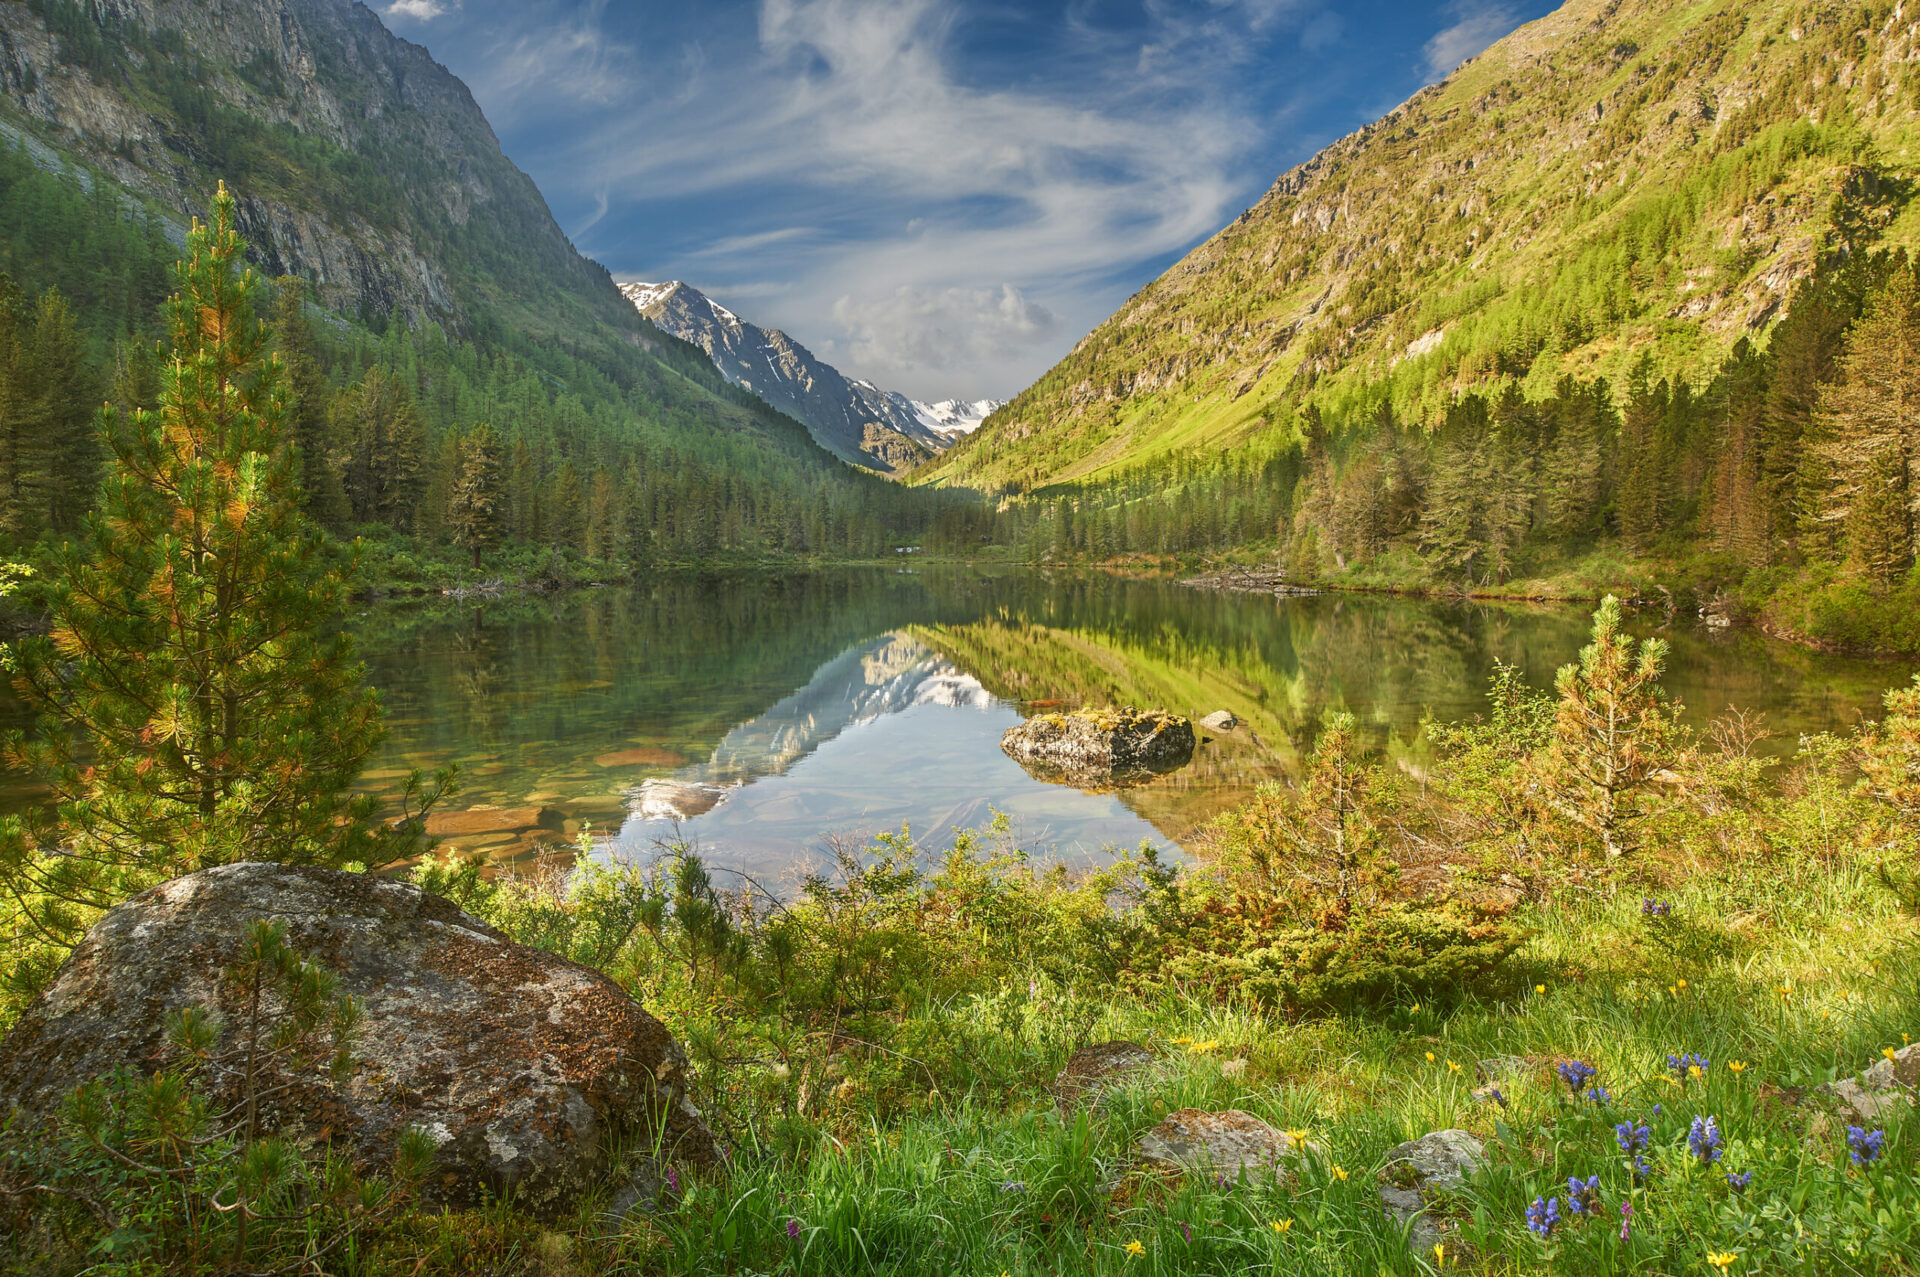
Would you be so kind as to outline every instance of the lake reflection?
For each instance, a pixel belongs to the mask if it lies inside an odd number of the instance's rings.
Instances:
[[[1048,856],[1082,860],[1113,844],[1176,846],[1259,783],[1295,769],[1327,708],[1350,709],[1382,758],[1417,775],[1428,757],[1420,725],[1475,715],[1496,659],[1515,665],[1538,687],[1584,643],[1589,609],[1327,595],[1297,599],[1219,594],[1113,576],[928,568],[917,574],[877,569],[724,579],[664,578],[636,588],[436,606],[381,605],[349,618],[386,707],[390,736],[363,783],[393,793],[411,769],[459,763],[463,790],[441,819],[453,846],[509,861],[575,838],[589,822],[601,847],[641,856],[675,836],[697,842],[714,861],[778,880],[819,860],[826,839],[908,828],[929,852],[949,846],[952,832],[1008,814],[1023,846]],[[1764,713],[1775,753],[1789,753],[1799,732],[1847,728],[1913,671],[1903,664],[1830,657],[1742,631],[1714,633],[1680,617],[1662,632],[1674,648],[1667,683],[1698,726],[1734,706]],[[1091,794],[1035,780],[999,751],[999,736],[1037,702],[1140,706],[1196,715],[1228,709],[1243,726],[1202,744],[1188,768],[1117,793]],[[0,777],[0,811],[32,800],[22,777]],[[1646,635],[1665,619],[1644,613],[1630,623]],[[0,728],[19,720],[0,703]]]
[[[1030,850],[1080,860],[1111,844],[1176,846],[1255,785],[1295,767],[1326,708],[1350,709],[1386,760],[1417,772],[1426,755],[1420,723],[1475,714],[1496,659],[1517,665],[1538,686],[1579,650],[1588,621],[1585,608],[1476,605],[1354,596],[1275,600],[1101,576],[929,569],[917,574],[872,569],[723,580],[663,579],[635,589],[495,602],[462,611],[380,608],[355,621],[373,680],[385,693],[392,736],[368,783],[392,788],[409,767],[459,761],[464,785],[455,807],[499,809],[467,815],[457,845],[511,859],[591,822],[603,847],[638,856],[677,836],[699,844],[715,862],[775,878],[818,860],[827,839],[909,827],[928,851],[1003,811]],[[1734,705],[1764,712],[1783,752],[1799,732],[1848,726],[1908,673],[1899,665],[1826,656],[1743,633],[1713,634],[1682,618],[1665,632],[1675,648],[1668,684],[1698,724]],[[1135,705],[1193,714],[1229,709],[1243,727],[1203,745],[1189,768],[1117,794],[1090,794],[1034,780],[998,750],[999,735],[1036,701]],[[1643,616],[1636,627],[1650,633],[1664,618]]]

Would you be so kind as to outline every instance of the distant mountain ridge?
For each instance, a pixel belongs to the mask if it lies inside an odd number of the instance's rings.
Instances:
[[[748,322],[692,286],[680,281],[660,283],[632,282],[621,285],[621,291],[642,315],[668,334],[702,348],[724,376],[805,425],[822,446],[850,462],[889,472],[905,471],[948,448],[955,439],[973,430],[999,404],[988,399],[969,403],[952,399],[930,406],[841,373],[780,330],[765,329]]]

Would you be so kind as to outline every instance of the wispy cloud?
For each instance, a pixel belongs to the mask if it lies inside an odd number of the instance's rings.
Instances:
[[[442,16],[450,11],[450,6],[440,0],[393,0],[381,10],[388,19],[410,20],[416,22],[427,22]]]
[[[1425,67],[1431,79],[1438,80],[1449,75],[1468,59],[1478,55],[1517,26],[1519,19],[1513,5],[1498,1],[1489,3],[1484,0],[1453,0],[1446,8],[1454,23],[1433,36],[1424,47]]]

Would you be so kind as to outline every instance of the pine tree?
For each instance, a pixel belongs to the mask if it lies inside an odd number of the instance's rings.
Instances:
[[[287,409],[284,366],[269,357],[253,305],[260,281],[241,267],[244,245],[233,229],[234,199],[221,187],[208,224],[194,223],[168,311],[172,345],[158,411],[100,418],[113,461],[84,541],[65,549],[48,595],[52,635],[22,646],[20,687],[43,718],[39,736],[11,738],[8,754],[44,777],[55,801],[59,824],[0,838],[1,874],[16,906],[48,940],[70,941],[96,911],[156,881],[211,865],[249,859],[336,865],[409,853],[417,843],[418,821],[380,829],[371,798],[354,798],[349,787],[383,732],[378,699],[363,683],[347,637],[330,624],[342,601],[343,581],[327,566],[321,535],[300,515],[290,453],[281,445]]]
[[[298,457],[298,476],[303,506],[308,515],[322,526],[335,532],[345,529],[351,515],[340,473],[341,449],[336,442],[332,425],[330,388],[321,366],[312,324],[308,316],[305,282],[295,277],[283,276],[275,281],[273,295],[273,328],[285,370],[289,399],[286,438]]]
[[[1830,479],[1821,516],[1823,523],[1844,530],[1850,558],[1881,582],[1890,582],[1913,562],[1915,521],[1920,511],[1920,377],[1920,276],[1904,265],[1895,272],[1851,332],[1840,365],[1842,380],[1821,392],[1818,413],[1822,437],[1816,449]]]
[[[447,505],[446,522],[455,544],[471,549],[474,570],[480,570],[482,553],[498,544],[500,537],[502,496],[498,445],[492,426],[481,424],[460,441],[459,468]]]

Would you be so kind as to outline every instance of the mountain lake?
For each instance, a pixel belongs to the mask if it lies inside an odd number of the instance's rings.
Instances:
[[[1326,709],[1349,709],[1380,758],[1418,781],[1431,754],[1422,726],[1479,714],[1496,661],[1512,664],[1539,688],[1582,647],[1591,609],[1575,605],[1498,604],[1343,594],[1277,598],[1096,574],[926,565],[914,569],[846,568],[804,574],[661,577],[630,588],[364,606],[350,618],[371,679],[383,694],[390,734],[362,783],[397,794],[410,770],[459,764],[460,792],[433,821],[448,846],[521,867],[591,831],[596,854],[646,859],[679,842],[780,892],[825,862],[832,843],[907,829],[925,854],[944,851],[957,829],[981,828],[1003,813],[1013,842],[1036,856],[1087,864],[1108,849],[1150,843],[1175,853],[1204,823],[1266,782],[1296,774]],[[1631,626],[1672,644],[1666,685],[1698,728],[1735,707],[1763,717],[1767,751],[1790,755],[1801,733],[1848,729],[1913,672],[1908,664],[1830,655],[1769,639],[1749,629],[1711,630],[1687,614],[1638,611]],[[1134,787],[1092,793],[1035,779],[999,750],[1000,735],[1027,714],[1084,704],[1131,705],[1199,716],[1226,709],[1240,726],[1203,738],[1190,766]],[[33,791],[11,776],[3,804],[17,808]]]

